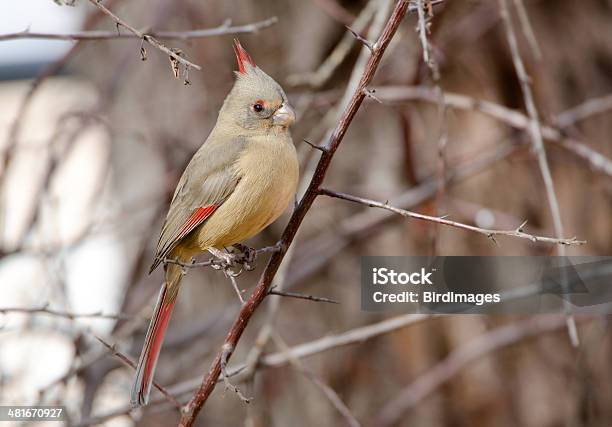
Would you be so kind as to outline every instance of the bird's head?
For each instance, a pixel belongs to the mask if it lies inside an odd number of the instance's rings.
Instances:
[[[226,99],[220,113],[220,117],[245,130],[260,133],[281,132],[287,129],[295,120],[295,114],[288,101],[285,93],[278,83],[259,68],[237,39],[234,39],[234,46],[238,67],[236,82]]]

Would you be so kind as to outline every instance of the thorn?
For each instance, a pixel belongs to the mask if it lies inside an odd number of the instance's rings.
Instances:
[[[495,237],[492,233],[488,233],[487,236],[497,247],[501,247],[501,246]]]
[[[520,233],[524,231],[524,228],[528,222],[528,220],[526,220],[515,230]]]
[[[183,85],[191,85],[191,83],[189,80],[189,66],[187,65],[185,65],[184,74],[183,73],[184,79]]]
[[[440,4],[444,2],[444,0],[433,0],[428,2],[427,2],[423,5],[428,8],[427,9],[428,13],[433,13],[433,6]],[[416,2],[411,0],[408,9],[409,14],[418,10],[418,6]]]
[[[448,214],[438,217],[438,219],[446,219],[450,217],[450,216],[451,215]]]
[[[325,152],[327,152],[327,150],[326,148],[315,144],[305,139],[303,139],[303,141],[313,148],[320,151]]]
[[[144,48],[144,43],[145,39],[143,38],[141,41],[140,52],[142,61],[146,61],[147,59],[147,54],[145,46]]]
[[[120,25],[117,21],[116,25],[116,29],[118,37],[119,36],[121,36],[120,29]]]
[[[340,304],[339,302],[332,299],[327,298],[323,297],[318,297],[310,295],[292,292],[276,291],[273,289],[277,286],[273,286],[268,292],[269,295],[274,295],[294,298],[298,299],[302,299],[317,302],[322,302],[336,304]]]
[[[179,78],[180,74],[179,61],[174,57],[169,55],[169,59],[171,66],[172,71],[175,78]],[[178,56],[182,56],[182,51],[179,49],[173,48],[169,49]]]
[[[376,92],[375,89],[370,89],[364,88],[363,92],[365,96],[366,96],[374,100],[380,104],[383,104],[383,102],[377,97],[373,94]]]
[[[360,35],[347,25],[346,24],[346,28],[350,31],[352,35],[369,49],[372,54],[374,53],[375,49],[374,45],[369,41]]]

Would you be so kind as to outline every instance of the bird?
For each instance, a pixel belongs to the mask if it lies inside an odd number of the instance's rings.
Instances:
[[[190,160],[177,185],[161,230],[154,259],[149,274],[163,263],[165,276],[144,341],[131,393],[131,403],[133,407],[145,406],[148,402],[155,369],[166,330],[176,301],[184,271],[183,266],[197,255],[207,251],[218,257],[228,253],[223,249],[253,237],[279,217],[295,197],[299,175],[298,157],[289,130],[296,117],[283,89],[275,80],[259,68],[238,40],[234,39],[233,46],[238,66],[234,84],[224,101],[215,124],[208,137]]]

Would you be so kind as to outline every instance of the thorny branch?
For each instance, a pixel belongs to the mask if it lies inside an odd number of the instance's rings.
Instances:
[[[142,32],[136,29],[132,26],[116,15],[107,8],[98,0],[89,0],[90,2],[113,20],[116,24],[125,28],[132,33],[136,37],[140,39],[170,56],[174,60],[182,64],[187,68],[192,67],[198,70],[203,69],[198,65],[191,62],[184,58],[174,49],[169,48],[160,42],[153,36]],[[146,58],[145,54],[142,58]]]
[[[319,190],[319,194],[331,197],[345,200],[371,207],[375,207],[387,210],[409,218],[418,219],[471,231],[482,234],[496,243],[495,236],[506,236],[527,239],[533,242],[543,242],[564,245],[579,245],[587,243],[575,238],[555,238],[539,236],[527,233],[524,230],[527,221],[524,222],[514,230],[502,230],[486,229],[450,220],[445,217],[436,217],[409,211],[392,206],[387,201],[385,203],[323,188]]]
[[[28,30],[7,34],[0,34],[0,41],[19,39],[37,39],[82,41],[93,40],[122,39],[127,39],[142,38],[146,36],[158,39],[189,40],[224,35],[250,33],[254,33],[278,23],[278,17],[272,17],[265,20],[243,25],[233,26],[229,20],[219,26],[214,28],[183,31],[151,31],[141,35],[135,32],[125,33],[113,31],[84,31],[64,34],[50,33],[32,32]]]

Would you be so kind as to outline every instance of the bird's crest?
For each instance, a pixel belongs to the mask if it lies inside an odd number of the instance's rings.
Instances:
[[[243,74],[247,74],[246,64],[250,64],[253,68],[257,66],[251,57],[241,45],[239,40],[235,38],[234,41],[234,49],[239,69],[239,72]]]

